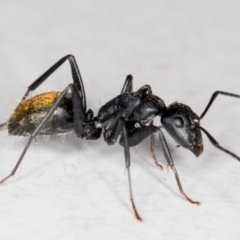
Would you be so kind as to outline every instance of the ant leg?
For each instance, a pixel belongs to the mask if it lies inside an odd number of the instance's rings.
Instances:
[[[85,113],[86,111],[86,98],[83,81],[81,75],[76,61],[74,56],[70,55],[68,55],[62,58],[56,63],[51,67],[37,79],[28,87],[28,89],[24,95],[22,99],[22,101],[26,99],[30,92],[34,90],[38,87],[56,70],[67,60],[69,60],[70,65],[74,84],[75,84],[79,92],[81,92],[81,100],[83,107]],[[1,127],[7,124],[8,123],[4,123],[0,125],[0,127]]]
[[[149,93],[147,94],[152,94],[152,90],[150,85],[145,85],[138,90],[137,91],[136,93],[146,94]]]
[[[133,79],[132,75],[127,75],[124,85],[122,89],[121,94],[126,93],[132,93],[133,91]],[[150,86],[148,85],[144,85],[144,86],[140,88],[137,92],[138,93],[146,94],[147,93],[152,93],[152,90]]]
[[[134,202],[132,188],[131,180],[130,167],[130,156],[129,145],[127,129],[126,127],[125,120],[122,116],[117,122],[115,128],[104,132],[104,138],[106,142],[110,145],[114,144],[118,138],[121,133],[122,133],[123,142],[124,146],[124,151],[126,167],[128,176],[128,180],[129,188],[130,199],[135,216],[138,219],[136,220],[142,221],[142,220],[138,213]],[[110,131],[110,135],[109,133]]]
[[[162,165],[159,164],[156,157],[154,150],[155,140],[155,134],[151,134],[150,141],[150,151],[153,159],[157,167],[158,166],[161,170],[163,169]],[[150,124],[150,126],[153,126],[153,121],[151,121]]]
[[[61,101],[70,89],[71,89],[72,93],[73,109],[74,113],[74,130],[77,136],[81,136],[81,132],[83,128],[82,124],[83,122],[84,116],[84,112],[82,108],[81,110],[81,99],[79,95],[78,91],[75,85],[74,84],[70,84],[65,89],[44,117],[41,122],[38,126],[30,136],[28,141],[21,155],[11,173],[6,177],[1,180],[0,183],[1,184],[16,173],[16,172],[32,141],[39,133],[47,121],[49,119],[56,109]],[[80,101],[80,103],[78,102],[76,101]],[[76,108],[79,107],[79,109]],[[79,117],[79,119],[76,118]]]
[[[81,93],[82,103],[84,109],[86,112],[86,99],[83,81],[81,75],[76,61],[74,56],[70,55],[66,55],[68,56],[63,57],[38,78],[29,86],[27,91],[23,97],[22,100],[25,100],[31,91],[35,90],[38,87],[54,72],[67,60],[68,60],[70,64],[73,81],[77,88]]]
[[[158,132],[158,127],[154,126],[148,126],[142,125],[138,122],[134,121],[125,121],[125,125],[127,130],[128,143],[129,147],[137,146],[137,145],[150,136],[155,133]],[[120,145],[124,146],[123,137],[121,137],[119,142],[120,144]]]
[[[158,131],[158,127],[154,126],[151,123],[150,126],[140,125],[140,123],[136,122],[126,121],[125,124],[127,129],[128,135],[128,143],[129,147],[132,147],[137,145],[145,139],[150,136],[151,136],[151,142],[150,151],[154,160],[156,165],[162,169],[163,168],[157,161],[154,151],[154,134]],[[123,137],[121,137],[120,140],[120,145],[124,146]],[[139,127],[137,129],[136,125],[136,123]]]
[[[235,158],[239,161],[240,161],[240,157],[239,157],[235,154],[228,150],[220,146],[220,145],[210,134],[207,130],[202,127],[198,125],[195,126],[199,128],[206,134],[206,135],[209,139],[212,144],[217,148],[230,155]]]
[[[125,121],[122,117],[119,121],[121,122],[122,128],[122,135],[124,143],[124,152],[126,165],[128,176],[129,190],[130,198],[135,215],[135,217],[138,219],[136,220],[142,221],[142,220],[138,213],[134,202],[132,190],[131,178],[130,169],[130,152],[128,142],[127,130],[126,128]]]
[[[213,102],[219,94],[232,97],[239,98],[240,98],[240,95],[230,93],[221,91],[217,91],[213,93],[209,102],[207,106],[201,115],[200,118],[201,119],[203,118],[209,109]]]
[[[167,143],[163,134],[160,128],[159,129],[159,137],[161,146],[165,157],[168,163],[175,175],[176,180],[181,194],[187,199],[190,203],[199,205],[200,203],[201,202],[194,201],[189,198],[185,193],[181,185],[180,179],[178,175],[177,171],[174,165],[172,157],[168,147]]]
[[[161,164],[159,164],[155,155],[154,148],[155,136],[153,133],[150,138],[151,140],[150,147],[150,151],[152,155],[152,157],[157,167],[159,167],[162,171],[163,168]]]
[[[159,131],[159,128],[155,126],[153,126],[152,121],[149,126],[141,125],[140,123],[133,121],[126,121],[125,124],[127,129],[128,137],[128,143],[129,147],[132,147],[137,145],[145,139],[151,136],[151,140],[150,151],[154,160],[156,165],[162,169],[163,169],[162,165],[159,164],[156,158],[154,151],[154,134]],[[121,144],[120,145],[124,146],[123,137],[121,137],[119,143]],[[117,134],[116,139],[118,136]]]
[[[126,93],[132,93],[133,89],[133,79],[132,75],[127,75],[124,85],[121,91],[121,94]]]
[[[133,79],[132,75],[127,75],[127,77],[125,81],[124,85],[122,89],[121,94],[126,93],[132,93],[133,91]],[[152,93],[152,90],[150,86],[148,85],[144,85],[144,86],[140,88],[137,92],[138,93],[146,94],[147,93]]]
[[[2,123],[1,125],[0,123],[0,128],[4,127],[4,126],[8,124],[6,123]]]

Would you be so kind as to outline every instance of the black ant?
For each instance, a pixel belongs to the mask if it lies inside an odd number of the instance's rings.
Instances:
[[[189,106],[176,102],[167,107],[162,99],[152,94],[151,86],[145,85],[135,92],[133,90],[133,78],[129,74],[126,79],[120,95],[114,98],[101,107],[96,117],[91,109],[87,110],[86,103],[86,99],[83,82],[75,58],[71,55],[67,55],[61,59],[50,68],[29,86],[27,91],[8,122],[0,125],[0,127],[7,124],[9,135],[28,136],[30,137],[17,163],[11,173],[0,181],[2,183],[15,174],[32,140],[38,135],[46,135],[63,134],[67,132],[74,131],[76,136],[88,140],[94,140],[99,139],[103,131],[104,139],[108,145],[115,144],[120,135],[120,144],[124,147],[125,161],[128,177],[130,198],[135,215],[138,220],[141,220],[134,203],[131,183],[130,166],[130,153],[129,148],[137,145],[145,139],[151,136],[151,145],[150,150],[157,166],[162,167],[156,160],[154,152],[154,134],[158,132],[160,140],[161,147],[168,164],[173,171],[181,194],[190,202],[194,204],[201,204],[192,200],[186,195],[182,188],[178,174],[174,166],[173,160],[166,141],[161,129],[162,127],[171,135],[178,145],[188,149],[197,157],[203,152],[203,146],[201,130],[205,133],[214,146],[240,160],[238,156],[226,149],[220,146],[218,142],[200,125],[200,121],[205,115],[216,98],[220,94],[240,98],[240,95],[219,91],[214,92],[206,108],[200,116],[193,112]],[[67,60],[70,62],[73,81],[61,92],[49,92],[37,95],[31,98],[27,98],[30,92],[36,89],[40,85],[56,70]],[[153,121],[156,116],[160,117],[162,126],[158,127],[153,125]]]

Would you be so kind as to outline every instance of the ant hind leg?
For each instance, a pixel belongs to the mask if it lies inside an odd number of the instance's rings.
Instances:
[[[4,183],[5,181],[15,174],[25,155],[32,141],[40,132],[43,127],[59,105],[61,101],[71,88],[72,93],[72,97],[74,116],[74,131],[77,137],[81,137],[83,130],[83,124],[85,113],[81,102],[81,98],[78,91],[76,86],[73,84],[69,84],[61,94],[54,104],[52,106],[48,112],[44,117],[41,122],[38,126],[30,136],[26,145],[15,166],[9,175],[4,178],[0,181],[0,184]]]

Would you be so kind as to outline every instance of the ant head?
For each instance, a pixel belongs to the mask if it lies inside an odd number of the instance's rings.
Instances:
[[[203,151],[203,145],[201,132],[198,127],[200,118],[193,112],[189,106],[175,102],[174,101],[164,112],[161,118],[162,125],[178,144],[188,149],[194,153],[197,158]]]

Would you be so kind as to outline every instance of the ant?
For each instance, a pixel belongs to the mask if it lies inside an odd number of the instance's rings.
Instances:
[[[163,167],[158,163],[154,153],[154,135],[158,133],[162,150],[168,164],[173,171],[181,194],[191,203],[199,205],[199,202],[191,200],[185,193],[181,185],[180,180],[165,138],[161,129],[164,128],[172,137],[176,141],[178,145],[188,149],[197,157],[203,152],[203,144],[201,131],[203,131],[215,147],[229,154],[236,159],[240,160],[238,156],[221,146],[210,134],[207,130],[200,126],[200,121],[205,115],[218,95],[223,95],[240,98],[240,95],[219,91],[214,92],[203,113],[199,116],[191,110],[189,106],[176,102],[173,103],[167,107],[162,99],[154,95],[150,86],[146,85],[134,92],[133,89],[133,79],[131,75],[127,75],[124,85],[120,94],[108,102],[100,108],[96,117],[91,109],[87,109],[86,97],[82,78],[74,56],[68,55],[58,61],[29,86],[21,101],[14,111],[8,122],[1,124],[0,127],[7,125],[8,131],[10,135],[29,136],[29,139],[23,151],[11,173],[0,181],[2,183],[15,174],[33,139],[38,135],[47,135],[62,134],[73,131],[78,138],[89,140],[94,140],[99,139],[102,134],[107,145],[114,145],[120,136],[119,142],[124,148],[125,163],[127,171],[130,199],[135,216],[138,220],[142,220],[138,213],[134,202],[132,189],[130,169],[130,152],[129,148],[137,145],[145,139],[151,136],[151,143],[150,150],[157,166],[161,168]],[[63,64],[67,59],[70,64],[73,82],[66,87],[62,92],[56,91],[48,92],[28,98],[29,93],[38,87],[56,70]],[[160,116],[161,126],[154,126],[153,121],[156,116]]]

